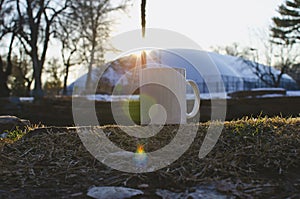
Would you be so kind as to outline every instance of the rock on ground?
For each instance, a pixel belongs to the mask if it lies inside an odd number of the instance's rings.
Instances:
[[[143,191],[142,191],[135,189],[123,187],[118,187],[108,186],[106,187],[93,187],[88,191],[87,195],[93,198],[98,199],[109,199],[113,198],[118,199],[123,199],[130,198],[134,196],[141,195],[143,194]]]
[[[17,117],[13,116],[5,115],[7,116],[0,116],[0,134],[4,132],[5,130],[10,131],[12,131],[16,129],[16,128],[23,129],[25,128],[23,127],[30,125],[30,122],[27,120],[21,119]]]

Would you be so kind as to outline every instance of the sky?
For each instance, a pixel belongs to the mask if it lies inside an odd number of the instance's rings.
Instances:
[[[284,0],[186,0],[182,1],[176,0],[148,0],[146,7],[146,27],[151,28],[160,28],[175,31],[184,35],[193,40],[204,49],[208,50],[212,47],[229,45],[235,42],[243,46],[250,46],[258,49],[257,44],[257,36],[255,32],[260,31],[268,32],[268,29],[271,24],[271,18],[277,14],[278,6],[284,2]],[[140,6],[141,0],[134,0],[132,6],[127,10],[127,14],[123,13],[116,15],[117,21],[113,31],[113,35],[117,35],[124,32],[136,29],[140,29]]]
[[[203,50],[211,51],[218,46],[222,47],[231,45],[233,43],[237,43],[241,46],[259,49],[260,41],[256,33],[262,31],[268,33],[271,22],[271,18],[277,14],[278,6],[284,2],[284,0],[186,0],[182,1],[178,0],[147,0],[146,11],[146,28],[156,28],[165,29],[177,32],[191,39],[199,45]],[[141,28],[140,11],[141,0],[132,0],[132,6],[128,7],[126,12],[122,12],[112,15],[116,20],[112,30],[113,37],[123,33]],[[106,57],[108,61],[112,58],[116,58],[114,54]],[[82,71],[78,74],[71,75],[71,79],[81,74]],[[118,46],[113,46],[117,48]]]

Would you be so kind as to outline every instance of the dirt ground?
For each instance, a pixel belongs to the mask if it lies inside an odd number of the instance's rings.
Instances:
[[[58,128],[52,127],[38,128],[29,132],[19,140],[14,142],[5,139],[1,139],[0,152],[0,198],[90,198],[86,195],[89,188],[93,186],[120,186],[141,189],[145,194],[134,198],[163,198],[155,193],[159,190],[166,190],[176,193],[192,192],[199,187],[209,186],[215,192],[229,198],[300,198],[300,118],[261,118],[259,119],[246,119],[224,123],[225,127],[217,143],[213,149],[206,157],[199,159],[198,154],[210,123],[199,123],[196,138],[187,151],[177,160],[165,168],[153,172],[138,174],[126,173],[112,169],[96,159],[87,151],[77,133],[78,128]],[[138,143],[142,143],[146,152],[154,151],[167,144],[174,138],[179,127],[175,125],[166,126],[156,135],[148,139],[136,139],[126,134],[117,126],[110,126],[100,127],[112,141],[125,150],[135,152]],[[133,130],[138,127],[128,127]]]

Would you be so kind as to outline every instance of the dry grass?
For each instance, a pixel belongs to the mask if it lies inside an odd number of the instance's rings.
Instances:
[[[176,190],[183,190],[204,183],[214,183],[217,190],[241,197],[269,197],[275,195],[279,197],[300,196],[300,118],[278,118],[246,118],[242,120],[227,122],[218,142],[212,151],[203,159],[198,158],[199,150],[207,130],[209,123],[200,123],[195,141],[184,155],[168,167],[151,173],[141,174],[129,174],[111,169],[95,159],[84,147],[74,128],[38,128],[28,133],[21,139],[15,142],[3,144],[2,140],[0,163],[0,174],[1,178],[0,193],[7,197],[41,197],[47,192],[48,197],[68,197],[79,193],[80,197],[84,197],[86,190],[93,185],[101,186],[116,185],[128,186],[136,188],[141,184],[149,184],[147,192],[151,193],[157,188],[165,188]],[[133,138],[121,132],[117,126],[100,127],[109,135],[109,139],[117,143],[121,148],[132,151],[136,149],[137,143],[143,143],[146,151],[153,151],[170,142],[175,135],[178,126],[164,126],[164,130],[149,140]],[[150,194],[149,198],[155,197]]]

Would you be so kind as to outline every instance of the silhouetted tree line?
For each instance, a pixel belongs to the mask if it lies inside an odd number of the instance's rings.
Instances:
[[[123,1],[99,0],[0,0],[0,48],[4,49],[4,53],[0,53],[0,97],[6,97],[12,94],[30,95],[31,84],[35,84],[31,93],[34,97],[39,98],[44,96],[43,86],[41,77],[43,72],[45,72],[53,75],[45,85],[46,89],[63,86],[63,92],[66,93],[66,88],[70,67],[82,63],[87,64],[89,73],[87,84],[87,90],[90,84],[90,74],[93,66],[98,65],[104,62],[104,53],[106,50],[103,44],[110,35],[112,22],[111,15],[114,11],[124,10],[128,4],[127,0]],[[63,70],[59,71],[57,60],[53,62],[48,63],[49,67],[45,71],[46,60],[50,60],[47,56],[49,49],[50,41],[57,40],[61,46],[61,55]],[[60,73],[64,73],[64,82],[58,81]]]

